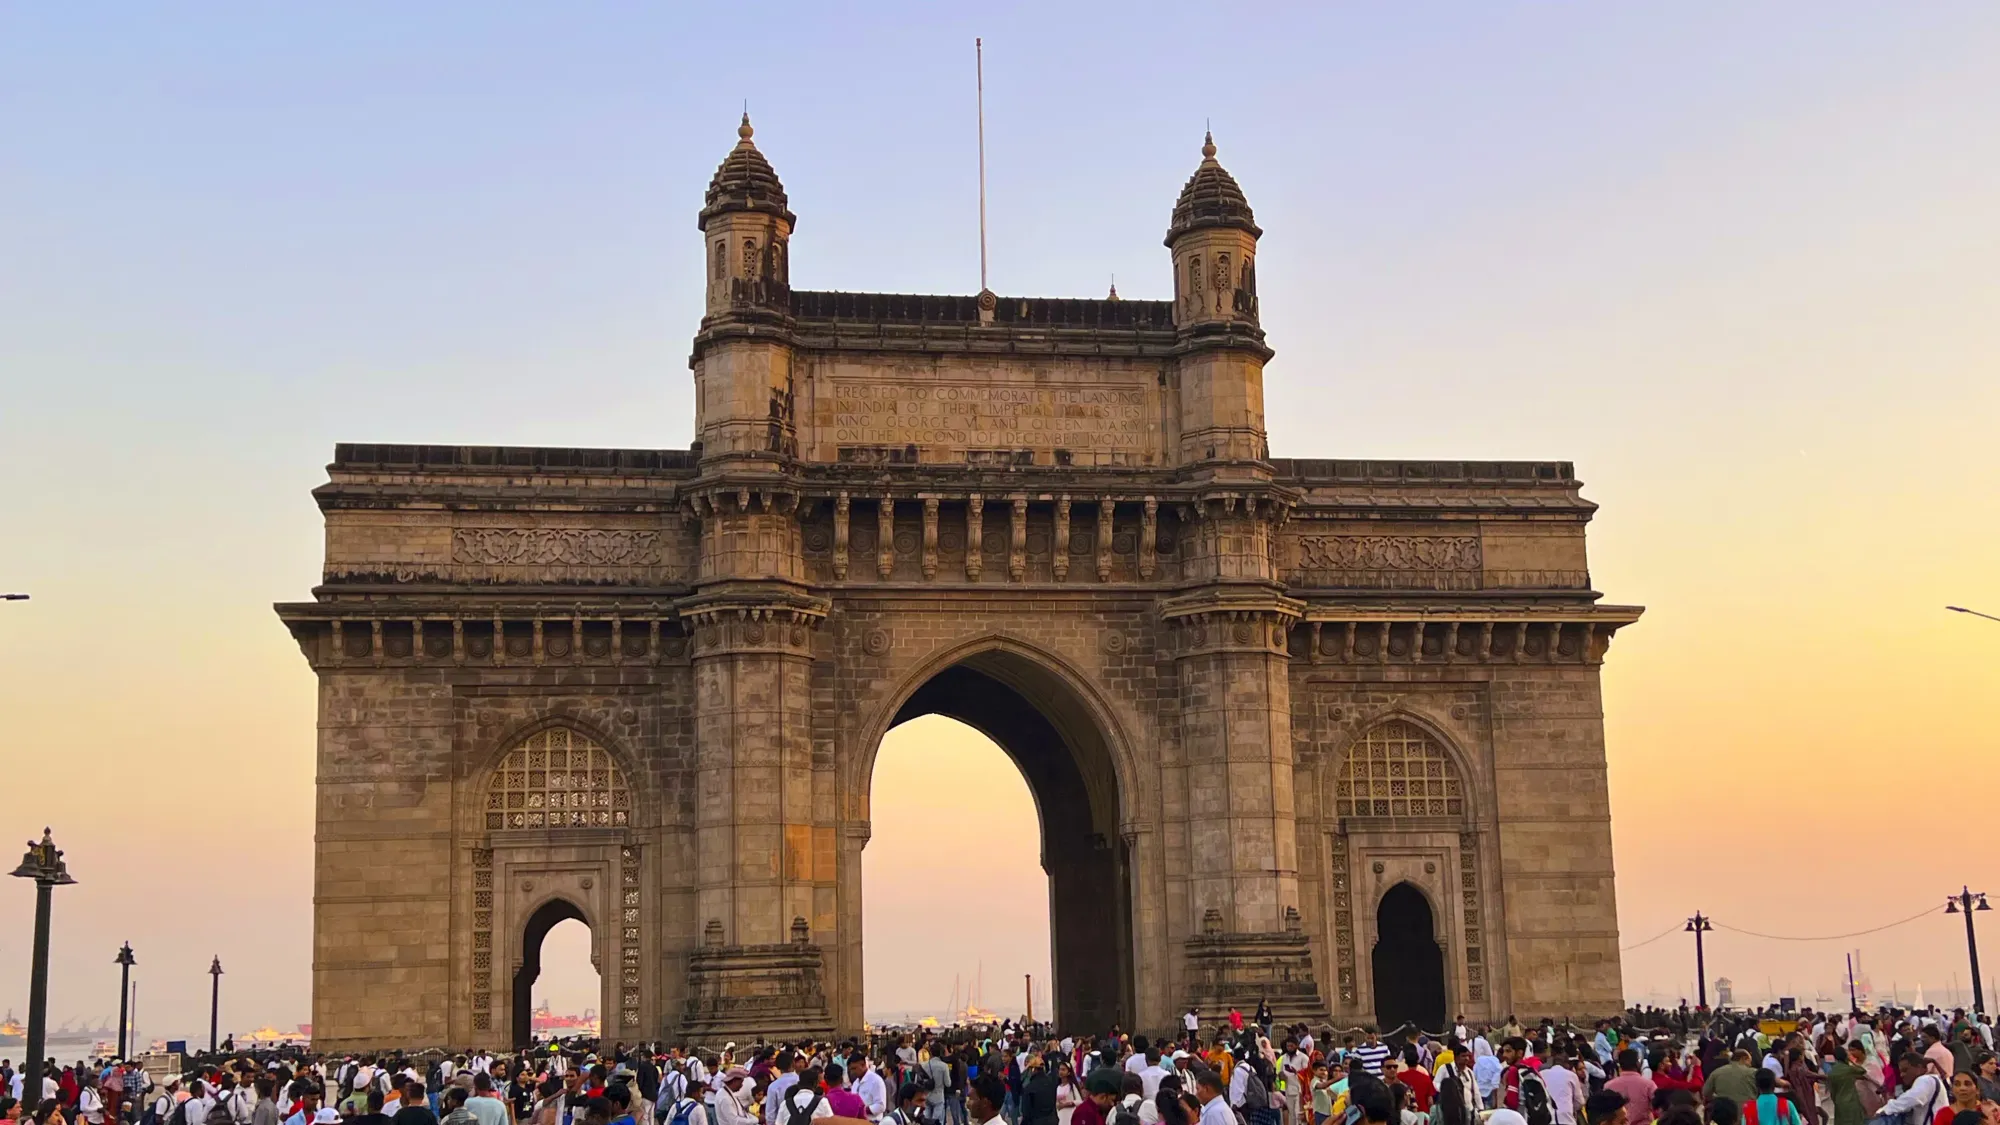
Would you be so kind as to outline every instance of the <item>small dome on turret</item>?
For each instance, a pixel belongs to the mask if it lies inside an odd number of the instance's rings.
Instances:
[[[707,190],[704,207],[699,216],[703,225],[714,215],[732,212],[761,212],[782,216],[788,224],[795,223],[784,188],[773,168],[753,142],[754,131],[746,111],[738,128],[739,141],[718,167]]]
[[[1175,205],[1170,226],[1165,241],[1170,248],[1177,238],[1193,230],[1212,227],[1227,227],[1243,230],[1258,238],[1262,232],[1255,224],[1253,212],[1237,182],[1217,161],[1212,133],[1207,133],[1202,148],[1203,160],[1184,187]]]

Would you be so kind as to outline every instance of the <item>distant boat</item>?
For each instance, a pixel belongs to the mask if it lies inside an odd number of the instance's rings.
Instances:
[[[97,1027],[74,1027],[75,1020],[68,1020],[47,1030],[46,1038],[49,1043],[73,1043],[115,1039],[117,1030],[106,1021],[101,1021]],[[0,1047],[16,1047],[26,1045],[26,1029],[9,1010],[0,1022]]]
[[[581,1036],[597,1036],[600,1030],[598,1012],[594,1009],[586,1008],[581,1016],[555,1014],[545,998],[542,1003],[531,1011],[531,1032],[535,1037],[553,1039]]]

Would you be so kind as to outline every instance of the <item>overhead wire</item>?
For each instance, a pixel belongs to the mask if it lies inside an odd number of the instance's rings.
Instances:
[[[1745,929],[1710,919],[1711,926],[1715,929],[1767,940],[1794,941],[1806,942],[1844,939],[1868,935],[1904,925],[1937,913],[1936,908],[1928,908],[1918,913],[1902,919],[1871,928],[1846,933],[1810,936],[1769,934]],[[1677,923],[1658,934],[1641,942],[1620,947],[1620,952],[1629,952],[1652,944],[1676,932],[1684,932],[1686,925]]]
[[[1620,947],[1620,952],[1627,952],[1638,949],[1664,938],[1673,933],[1683,931],[1684,924],[1676,923],[1658,935],[1635,944]]]
[[[1904,919],[1863,930],[1831,935],[1801,936],[1766,934],[1730,926],[1720,922],[1712,922],[1715,928],[1764,939],[1787,941],[1816,941],[1833,940],[1856,937],[1879,932],[1899,926],[1939,913],[1934,906]]]

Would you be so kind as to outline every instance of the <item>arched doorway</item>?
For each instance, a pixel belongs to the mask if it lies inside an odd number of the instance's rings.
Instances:
[[[525,1048],[533,1043],[533,989],[542,972],[542,956],[545,939],[558,924],[573,920],[588,926],[582,910],[566,899],[556,898],[545,903],[530,916],[524,926],[522,941],[522,963],[514,978],[512,992],[512,1040],[515,1047]]]
[[[863,902],[865,1017],[876,1023],[908,1024],[941,1012],[962,1013],[971,1005],[1003,1017],[1051,1017],[1049,879],[1041,864],[1041,827],[1033,793],[1013,760],[984,734],[954,719],[933,713],[898,725],[881,740],[872,776],[870,834],[862,859],[865,894]],[[982,917],[978,926],[955,926],[949,920],[971,913]],[[1033,1005],[1024,1003],[1024,977],[1032,980]]]
[[[1436,941],[1433,911],[1426,897],[1408,882],[1395,883],[1384,895],[1377,909],[1377,938],[1372,957],[1372,963],[1377,1025],[1385,1032],[1409,1023],[1433,1032],[1444,1027],[1446,1010],[1443,952]]]
[[[891,728],[926,715],[943,715],[984,734],[1010,757],[1026,780],[1039,816],[1041,866],[1048,877],[1052,1013],[1036,1012],[1065,1031],[1100,1032],[1131,1023],[1134,991],[1129,856],[1119,833],[1119,783],[1110,745],[1086,703],[1063,677],[1035,659],[1005,648],[976,653],[931,676],[906,699],[889,724]],[[940,799],[951,799],[951,778],[940,778]],[[964,901],[951,903],[957,915],[966,918]]]

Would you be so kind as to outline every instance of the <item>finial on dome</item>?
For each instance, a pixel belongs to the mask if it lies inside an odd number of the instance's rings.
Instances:
[[[763,212],[781,217],[788,225],[796,221],[788,209],[785,191],[773,168],[752,139],[754,132],[746,106],[738,129],[739,141],[726,154],[710,182],[699,222],[704,225],[716,214],[744,211]]]
[[[1108,295],[1106,299],[1109,301],[1120,301],[1121,299],[1116,288],[1115,281],[1115,275],[1113,275],[1111,281]]]
[[[1205,131],[1204,143],[1201,150],[1204,159],[1215,159],[1217,149],[1214,143],[1212,131]],[[747,126],[747,114],[746,116],[746,128]]]

